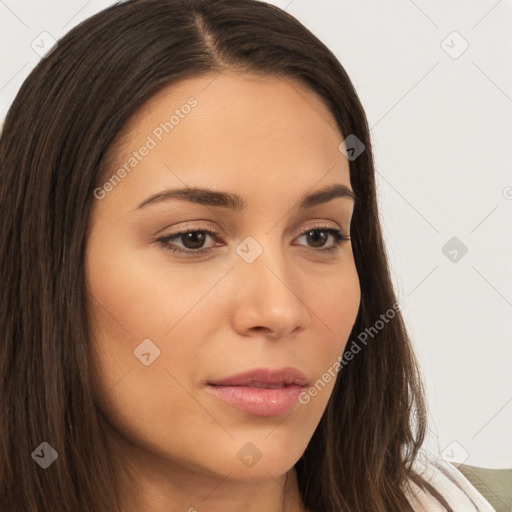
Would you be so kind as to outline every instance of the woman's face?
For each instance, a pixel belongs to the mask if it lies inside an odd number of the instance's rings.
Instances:
[[[343,138],[327,108],[313,92],[290,80],[229,73],[186,80],[158,93],[130,120],[113,162],[93,200],[86,251],[86,274],[96,401],[124,454],[148,471],[175,468],[179,474],[227,475],[240,481],[261,480],[286,473],[302,455],[326,407],[335,379],[322,379],[342,353],[358,313],[360,289],[350,240],[337,244],[333,229],[349,235],[354,203],[349,196],[322,197],[301,204],[305,197],[334,184],[351,189],[348,160],[338,148]],[[288,367],[301,371],[310,387],[321,379],[320,391],[304,400],[308,387],[287,386],[279,390],[259,389],[253,386],[211,386],[212,382],[255,369],[279,370]],[[153,195],[187,187],[238,196],[238,202],[204,192],[147,202]],[[265,370],[254,379],[265,379]],[[197,232],[177,236],[178,231]]]

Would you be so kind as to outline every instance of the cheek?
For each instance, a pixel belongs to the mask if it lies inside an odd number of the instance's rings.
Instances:
[[[360,302],[360,286],[357,274],[353,266],[353,271],[345,272],[342,279],[331,281],[323,289],[323,293],[316,287],[311,295],[312,299],[311,306],[316,308],[318,324],[315,340],[315,348],[307,346],[308,362],[315,371],[314,379],[309,387],[305,389],[299,398],[305,416],[319,419],[322,415],[332,394],[337,379],[343,378],[339,371],[341,367],[340,362],[358,313]]]
[[[185,390],[193,387],[197,373],[206,370],[200,366],[208,363],[203,356],[203,343],[211,337],[212,332],[226,317],[226,313],[213,298],[215,286],[226,272],[226,268],[215,268],[205,265],[187,265],[183,263],[172,263],[163,249],[137,246],[116,230],[100,226],[92,233],[87,243],[86,268],[88,299],[88,315],[91,328],[91,349],[96,397],[108,396],[109,409],[118,416],[117,424],[137,423],[141,414],[151,418],[162,416],[171,421],[161,409],[180,411],[180,417],[198,413],[197,407]]]
[[[87,286],[93,322],[97,331],[103,331],[114,338],[130,340],[130,343],[140,342],[147,338],[157,340],[168,336],[175,326],[181,322],[222,275],[220,271],[214,275],[198,266],[192,271],[183,271],[184,263],[173,263],[165,251],[157,246],[138,246],[119,230],[110,229],[92,234],[89,240],[86,264]]]
[[[87,244],[86,263],[88,315],[91,331],[91,351],[96,378],[97,396],[102,396],[114,388],[118,394],[123,389],[130,389],[129,396],[119,396],[120,401],[131,399],[132,403],[150,404],[164,398],[175,385],[164,368],[186,368],[194,358],[193,338],[181,326],[192,325],[186,316],[211,284],[200,279],[194,280],[194,284],[186,281],[182,273],[159,261],[148,261],[148,254],[154,252],[132,246],[116,230],[101,228],[92,233]],[[176,336],[191,342],[182,343]]]
[[[311,306],[318,318],[319,322],[323,323],[329,335],[326,339],[324,354],[331,359],[342,353],[354,324],[358,313],[361,297],[360,283],[353,258],[343,262],[340,269],[330,275],[323,278],[323,283],[312,286],[309,294]]]
[[[173,267],[147,262],[144,251],[131,248],[122,251],[123,243],[112,236],[107,239],[91,238],[86,263],[88,294],[88,311],[91,328],[91,353],[92,379],[98,406],[109,422],[126,437],[142,444],[148,442],[148,448],[159,451],[158,445],[169,448],[169,426],[181,433],[190,432],[190,418],[203,414],[200,406],[189,394],[193,372],[190,367],[197,368],[197,346],[200,342],[201,319],[197,317],[197,311],[205,312],[203,308],[193,308],[219,277],[212,276],[207,280],[195,279],[193,283]],[[201,417],[202,425],[209,418]]]
[[[336,380],[343,377],[339,372],[341,367],[339,363],[347,344],[359,310],[361,295],[359,280],[353,259],[349,259],[334,275],[339,276],[328,279],[324,279],[323,286],[319,285],[312,287],[310,295],[311,299],[311,307],[317,315],[316,344],[316,350],[309,350],[309,361],[314,362],[315,374],[314,382],[301,398],[301,403],[308,408],[316,409],[316,414],[321,415],[332,393]]]

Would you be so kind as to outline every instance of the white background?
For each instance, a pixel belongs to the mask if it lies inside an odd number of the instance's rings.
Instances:
[[[512,168],[511,164],[512,116],[512,0],[458,1],[395,0],[384,2],[365,0],[275,0],[270,2],[289,11],[318,36],[337,56],[354,83],[367,114],[373,139],[381,214],[397,293],[425,376],[432,426],[428,450],[442,452],[447,459],[485,467],[512,467]],[[43,30],[58,39],[85,18],[115,2],[96,0],[50,1],[0,0],[0,120],[4,117],[21,84],[40,58],[30,45]],[[453,263],[441,250],[455,236],[468,248],[468,253]],[[469,47],[460,55],[465,39]]]

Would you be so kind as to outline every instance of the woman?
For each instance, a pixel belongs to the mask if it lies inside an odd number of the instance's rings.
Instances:
[[[371,143],[365,114],[348,76],[333,54],[297,20],[276,7],[252,0],[130,0],[104,10],[70,31],[26,79],[8,113],[0,143],[1,183],[1,320],[4,332],[2,348],[0,500],[5,511],[303,511],[492,510],[452,466],[432,462],[422,469],[417,456],[426,432],[425,406],[419,373],[390,279],[377,210]]]

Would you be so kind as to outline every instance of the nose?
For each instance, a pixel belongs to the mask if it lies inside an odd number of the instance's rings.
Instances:
[[[235,330],[244,336],[263,335],[273,338],[283,338],[295,335],[305,329],[309,321],[310,311],[305,302],[305,293],[301,286],[302,282],[310,283],[310,276],[304,276],[304,282],[300,279],[297,273],[286,259],[286,255],[277,247],[273,249],[266,247],[253,262],[242,257],[236,261],[232,276],[236,283],[233,320]]]

